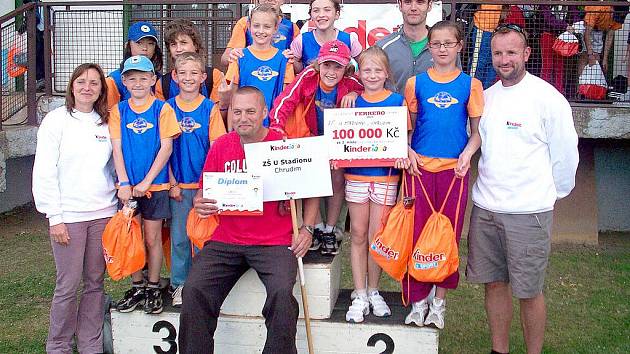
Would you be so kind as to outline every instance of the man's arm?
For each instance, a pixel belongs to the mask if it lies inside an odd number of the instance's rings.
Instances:
[[[575,186],[575,176],[579,161],[578,146],[578,137],[574,125],[572,110],[568,102],[561,96],[557,94],[558,99],[548,104],[548,113],[544,123],[552,168],[552,172],[558,200],[568,195]]]

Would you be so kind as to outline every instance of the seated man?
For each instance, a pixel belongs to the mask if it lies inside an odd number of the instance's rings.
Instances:
[[[305,202],[304,225],[300,230],[298,237],[292,241],[292,221],[282,202],[264,202],[262,216],[229,216],[219,215],[219,224],[211,239],[195,257],[183,291],[183,304],[180,317],[179,344],[181,353],[214,353],[214,336],[221,305],[237,281],[250,267],[255,269],[266,289],[267,297],[262,311],[267,329],[267,337],[263,353],[297,353],[295,342],[296,326],[299,310],[297,302],[293,295],[293,288],[296,280],[297,264],[296,258],[305,255],[311,244],[313,220],[319,203],[316,197]],[[247,172],[243,144],[283,139],[281,134],[263,127],[262,123],[267,114],[264,96],[257,88],[246,86],[238,89],[233,95],[231,105],[231,120],[233,131],[217,139],[213,144],[207,156],[203,172],[219,172],[240,173]],[[202,198],[202,186],[194,199],[194,208],[201,217],[207,217],[218,212],[215,200]]]

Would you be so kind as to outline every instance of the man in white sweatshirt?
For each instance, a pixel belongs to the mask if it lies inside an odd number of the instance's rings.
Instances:
[[[519,26],[511,25],[499,25],[493,34],[491,42],[493,65],[501,80],[484,92],[485,105],[479,128],[482,140],[481,153],[478,169],[479,175],[472,192],[473,205],[468,242],[469,252],[466,274],[468,281],[485,284],[485,304],[492,340],[492,353],[508,353],[510,324],[512,319],[512,296],[519,298],[522,328],[528,353],[540,353],[543,345],[546,311],[543,293],[544,276],[549,257],[553,208],[555,201],[568,195],[575,185],[575,175],[578,163],[577,136],[569,103],[554,87],[526,71],[525,66],[530,54],[526,34]]]

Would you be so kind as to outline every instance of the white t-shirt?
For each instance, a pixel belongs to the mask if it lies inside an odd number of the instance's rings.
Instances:
[[[62,223],[87,221],[113,216],[117,209],[116,189],[114,183],[114,169],[112,157],[112,147],[107,124],[98,125],[100,117],[96,112],[84,113],[74,110],[71,115],[63,105],[48,113],[40,125],[37,136],[37,146],[33,171],[33,183],[32,190],[37,210],[46,214],[51,226]]]
[[[574,126],[572,110],[565,97],[552,86],[539,78],[528,73],[518,84],[505,88],[500,81],[484,91],[484,111],[480,121],[479,130],[482,142],[481,148],[482,152],[478,167],[479,176],[473,188],[472,197],[474,204],[492,212],[520,214],[541,212],[552,210],[556,200],[567,196],[575,185],[575,175],[579,160],[577,146],[578,138]]]

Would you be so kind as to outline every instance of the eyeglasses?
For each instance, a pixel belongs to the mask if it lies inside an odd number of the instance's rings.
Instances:
[[[446,42],[442,43],[438,42],[431,42],[427,45],[432,49],[439,49],[443,46],[446,48],[452,48],[456,47],[459,42]]]

